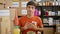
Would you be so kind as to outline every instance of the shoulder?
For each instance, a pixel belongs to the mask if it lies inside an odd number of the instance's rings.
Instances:
[[[41,18],[38,16],[34,16],[35,18],[40,20]]]
[[[21,20],[23,19],[26,18],[26,16],[22,16],[18,19]]]

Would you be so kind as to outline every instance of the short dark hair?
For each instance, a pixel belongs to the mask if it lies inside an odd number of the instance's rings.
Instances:
[[[27,4],[27,6],[30,5],[36,6],[34,2],[35,1],[29,1]]]

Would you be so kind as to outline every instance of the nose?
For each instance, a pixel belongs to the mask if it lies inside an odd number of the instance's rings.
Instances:
[[[32,8],[28,9],[31,11],[32,11]]]

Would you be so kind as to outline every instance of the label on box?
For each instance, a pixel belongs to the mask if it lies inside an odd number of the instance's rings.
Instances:
[[[10,16],[10,10],[0,10],[0,16]]]
[[[40,2],[42,0],[37,0],[35,1]]]
[[[26,7],[27,3],[28,2],[21,2],[21,7]]]
[[[27,14],[27,10],[22,10],[21,13],[22,15],[26,15]]]
[[[19,7],[19,2],[12,2],[12,7]]]

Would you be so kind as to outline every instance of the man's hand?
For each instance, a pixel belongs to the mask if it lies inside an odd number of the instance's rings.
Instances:
[[[37,25],[35,25],[31,23],[30,22],[30,27],[28,28],[34,29],[34,30],[42,32],[43,31],[43,27],[39,28],[41,27],[37,27]]]
[[[29,23],[28,26],[28,28],[36,30],[37,29],[37,25],[35,25],[31,23]]]
[[[28,23],[26,23],[24,27],[21,27],[21,30],[25,30],[28,29]]]
[[[29,25],[28,27],[29,23],[26,23],[24,27],[24,30],[28,29]]]
[[[31,23],[26,23],[24,27],[21,28],[22,30],[31,29],[37,30],[38,27],[36,27],[38,26]]]

